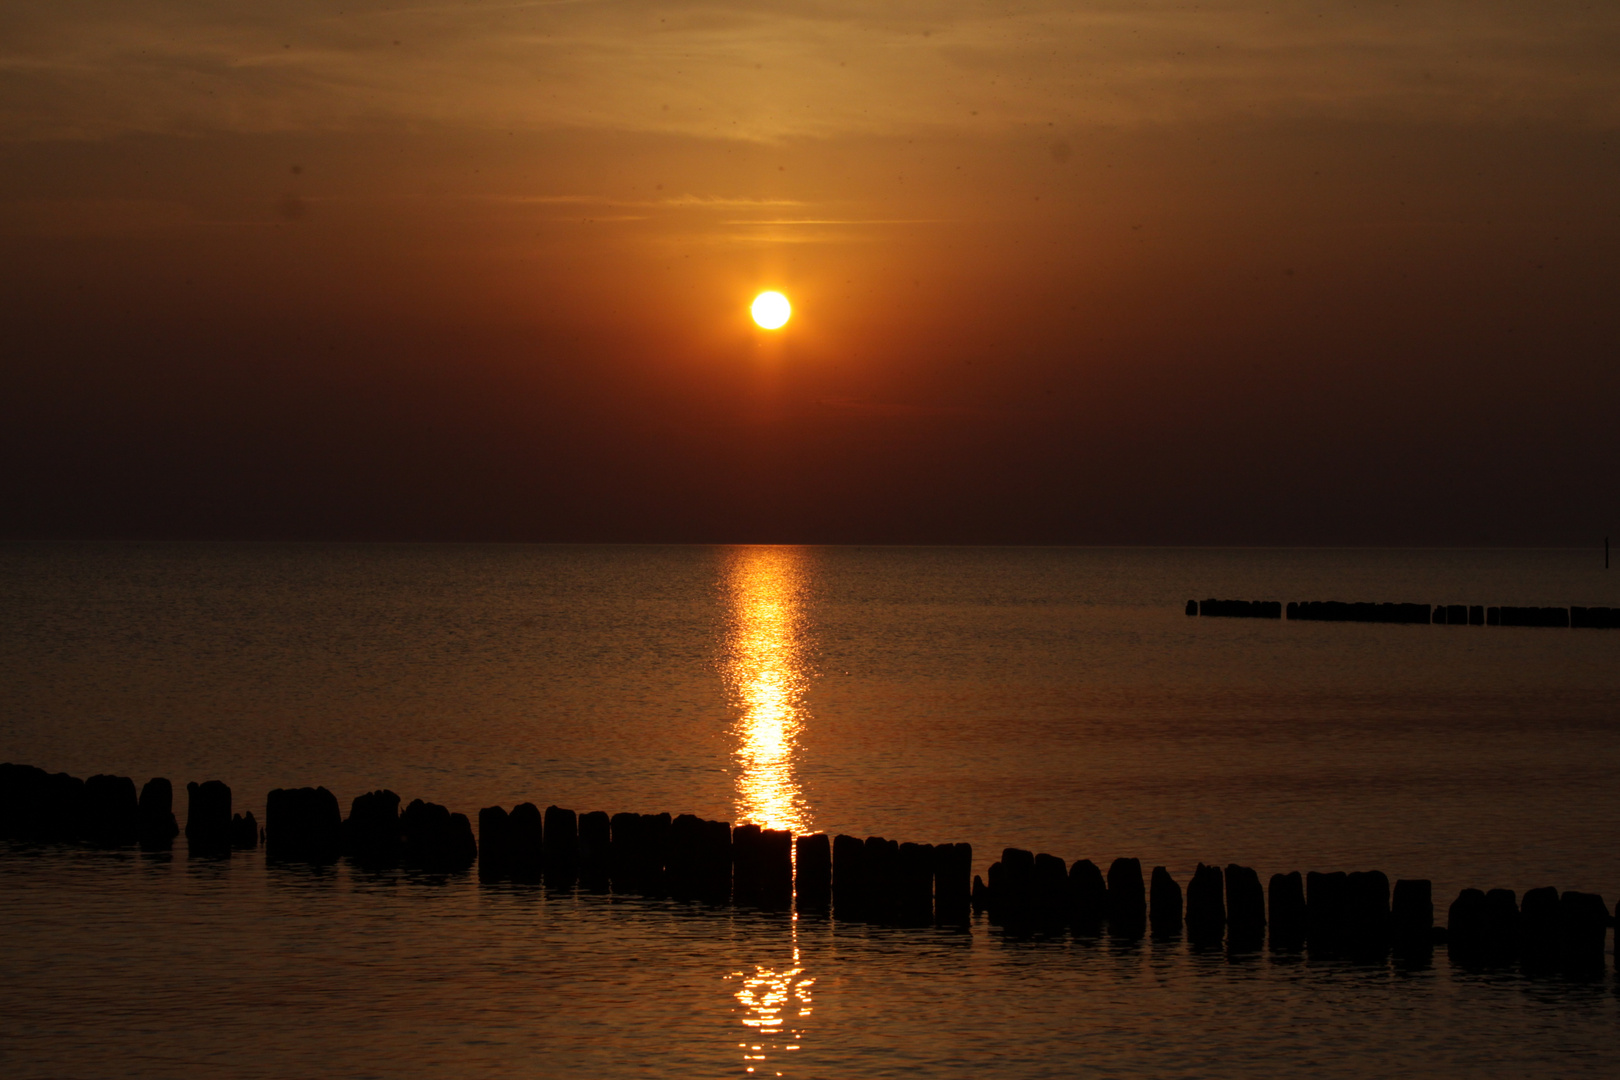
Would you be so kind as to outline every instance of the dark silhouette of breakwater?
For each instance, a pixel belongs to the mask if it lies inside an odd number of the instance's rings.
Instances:
[[[1287,602],[1206,599],[1186,601],[1187,616],[1283,619],[1298,621],[1595,629],[1620,629],[1620,608],[1600,607],[1529,607],[1452,604],[1380,603],[1329,601]]]
[[[1454,958],[1469,966],[1486,967],[1519,964],[1526,970],[1602,973],[1606,930],[1614,918],[1599,895],[1544,887],[1528,891],[1520,904],[1510,889],[1464,889],[1448,911],[1449,947]]]
[[[1265,886],[1253,867],[1199,863],[1184,888],[1160,865],[1146,878],[1136,858],[1115,858],[1105,871],[1088,858],[1070,863],[1049,853],[1007,847],[982,878],[972,874],[972,848],[966,843],[919,844],[878,837],[803,835],[687,815],[588,812],[530,803],[481,809],[479,845],[467,816],[419,799],[400,809],[401,797],[385,789],[357,795],[344,819],[337,798],[324,786],[271,790],[262,832],[251,813],[232,814],[230,787],[215,780],[188,784],[185,834],[191,855],[219,857],[263,843],[271,860],[319,865],[345,858],[366,870],[401,867],[439,874],[477,872],[481,881],[573,886],[899,926],[964,925],[976,911],[1011,932],[1034,935],[1067,932],[1129,940],[1186,938],[1191,944],[1242,953],[1262,948],[1373,960],[1391,955],[1421,964],[1443,942],[1456,963],[1474,968],[1516,964],[1529,972],[1602,973],[1611,912],[1600,895],[1543,887],[1517,898],[1511,890],[1464,889],[1448,908],[1446,929],[1438,928],[1428,879],[1391,880],[1381,871],[1273,874]],[[166,850],[178,835],[169,780],[154,777],[137,793],[131,778],[97,774],[88,780],[9,763],[0,765],[0,840]]]

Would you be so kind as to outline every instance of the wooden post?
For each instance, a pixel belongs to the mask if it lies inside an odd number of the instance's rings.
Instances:
[[[824,833],[797,836],[794,840],[796,873],[795,888],[797,910],[801,913],[811,912],[824,913],[830,910],[832,877],[831,837]]]

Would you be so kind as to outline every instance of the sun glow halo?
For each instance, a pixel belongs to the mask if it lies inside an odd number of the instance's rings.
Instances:
[[[767,291],[758,295],[751,304],[751,313],[754,320],[761,328],[771,330],[779,329],[789,320],[792,310],[789,301],[781,292]]]

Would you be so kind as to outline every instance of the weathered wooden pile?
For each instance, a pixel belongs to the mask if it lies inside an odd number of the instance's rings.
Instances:
[[[233,815],[230,787],[213,780],[188,784],[186,838],[192,854],[220,856],[264,842],[268,859],[321,865],[345,858],[364,869],[403,867],[438,873],[478,872],[481,880],[531,882],[798,912],[890,925],[963,924],[975,910],[1019,932],[1175,938],[1242,951],[1261,947],[1365,958],[1424,954],[1442,940],[1461,963],[1582,971],[1602,970],[1610,911],[1599,895],[1541,887],[1525,894],[1522,905],[1511,891],[1464,889],[1448,911],[1448,931],[1436,930],[1429,880],[1390,880],[1381,871],[1273,874],[1265,887],[1252,867],[1199,864],[1184,888],[1160,865],[1145,879],[1139,859],[1115,858],[1105,873],[1096,863],[1008,847],[983,878],[972,875],[972,848],[966,843],[916,844],[875,837],[804,835],[683,815],[589,812],[526,803],[480,810],[477,840],[468,817],[417,799],[400,811],[401,797],[386,789],[359,794],[344,819],[337,798],[323,786],[270,791],[262,834],[251,812]],[[0,764],[0,840],[167,849],[178,835],[169,780],[154,778],[137,793],[131,778],[99,774],[88,781],[23,765]]]
[[[1106,924],[1111,936],[1170,938],[1185,935],[1194,945],[1224,945],[1233,952],[1256,949],[1268,941],[1273,952],[1308,948],[1315,954],[1368,958],[1425,955],[1438,941],[1446,944],[1453,959],[1470,966],[1521,964],[1526,970],[1603,971],[1607,928],[1616,922],[1600,895],[1545,887],[1527,892],[1521,906],[1511,890],[1464,889],[1448,911],[1447,929],[1435,928],[1430,881],[1419,878],[1391,881],[1380,871],[1272,874],[1264,891],[1257,871],[1240,865],[1198,865],[1184,892],[1163,866],[1154,867],[1146,890],[1138,859],[1115,859],[1106,873],[1088,859],[1066,867],[1060,857],[1008,848],[989,870],[989,884],[975,877],[974,904],[1012,927],[1096,933]]]
[[[479,875],[485,880],[504,879],[574,883],[626,892],[782,910],[794,907],[805,913],[830,913],[836,905],[841,918],[910,925],[967,920],[971,910],[971,847],[966,844],[914,844],[873,837],[798,835],[749,824],[735,826],[686,814],[585,813],[552,806],[543,813],[527,802],[510,810],[494,806],[480,811]]]
[[[1602,971],[1607,928],[1615,922],[1602,897],[1596,894],[1558,890],[1550,886],[1529,890],[1520,904],[1510,889],[1465,889],[1452,904],[1448,916],[1448,946],[1454,958],[1475,966],[1502,966],[1518,963],[1528,970],[1554,970]]]
[[[1343,622],[1363,622],[1405,624],[1429,624],[1433,622],[1432,608],[1429,604],[1406,603],[1348,603],[1337,601],[1289,602],[1285,615],[1289,620]]]
[[[272,790],[267,797],[265,839],[266,853],[269,858],[291,862],[330,863],[342,856],[365,868],[404,866],[438,872],[466,871],[477,859],[477,846],[467,817],[418,798],[400,812],[400,797],[387,790],[364,793],[352,800],[349,818],[342,818],[337,798],[325,787]]]
[[[138,795],[132,778],[100,774],[85,780],[62,773],[50,774],[33,766],[0,763],[0,838],[39,842],[81,842],[105,848],[138,844],[147,849],[170,848],[179,830],[173,810],[173,788],[168,779],[155,778],[144,784]],[[259,827],[251,812],[232,815],[230,788],[218,781],[189,784],[186,835],[190,850],[201,853],[227,852],[234,847],[255,847],[259,840]]]
[[[1328,601],[1288,602],[1232,600],[1188,600],[1185,611],[1188,616],[1281,619],[1311,621],[1476,626],[1620,629],[1620,608],[1571,606],[1565,607],[1492,606],[1457,604],[1379,603]]]
[[[1354,952],[1428,949],[1436,940],[1429,880],[1396,881],[1392,898],[1389,878],[1379,871],[1273,875],[1265,889],[1256,870],[1238,865],[1198,865],[1184,892],[1164,866],[1153,867],[1145,889],[1141,863],[1135,858],[1115,859],[1106,872],[1085,858],[1066,868],[1062,858],[1009,848],[989,870],[989,883],[975,879],[975,903],[1008,924],[1097,932],[1105,923],[1113,936],[1171,938],[1185,933],[1193,943],[1226,944],[1235,949],[1258,947],[1269,938],[1272,948],[1299,948],[1309,944],[1317,950]]]

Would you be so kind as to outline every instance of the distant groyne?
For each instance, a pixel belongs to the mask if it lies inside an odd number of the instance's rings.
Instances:
[[[342,859],[370,871],[400,868],[438,875],[477,873],[480,880],[602,890],[896,926],[967,925],[976,911],[1014,932],[1173,939],[1240,952],[1261,948],[1373,960],[1391,955],[1420,962],[1442,943],[1460,964],[1601,974],[1612,913],[1598,894],[1538,887],[1519,898],[1507,889],[1464,889],[1448,908],[1445,928],[1437,927],[1430,880],[1389,878],[1378,870],[1273,873],[1264,886],[1256,869],[1235,864],[1200,863],[1184,887],[1162,865],[1145,872],[1137,858],[1115,858],[1106,866],[1008,846],[982,877],[972,874],[972,849],[967,843],[911,843],[880,837],[806,835],[681,815],[591,812],[528,803],[480,809],[478,838],[467,815],[418,799],[404,806],[392,791],[378,790],[355,796],[345,819],[336,796],[324,787],[278,788],[269,793],[262,829],[251,812],[233,813],[231,788],[219,780],[188,783],[185,834],[190,855],[217,859],[263,844],[268,860],[324,866]],[[155,777],[137,790],[132,778],[102,774],[85,780],[24,765],[0,764],[0,839],[29,844],[80,844],[108,848],[171,849],[180,833],[169,780]]]
[[[1531,627],[1586,629],[1620,629],[1620,608],[1575,606],[1561,607],[1491,606],[1486,605],[1310,601],[1296,602],[1209,599],[1187,601],[1185,611],[1188,616],[1283,619],[1302,621],[1474,626]]]

